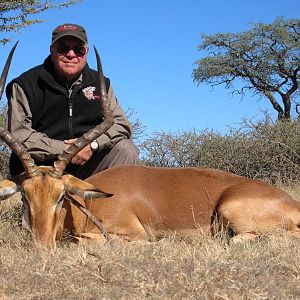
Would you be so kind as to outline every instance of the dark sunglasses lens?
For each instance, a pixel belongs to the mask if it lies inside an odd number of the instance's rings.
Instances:
[[[57,52],[60,54],[64,54],[68,52],[69,51],[69,47],[65,45],[58,45],[57,48]]]
[[[73,49],[74,53],[78,56],[84,56],[86,53],[86,48],[83,46],[74,46]]]
[[[86,53],[86,48],[83,46],[71,46],[65,45],[61,44],[63,45],[58,45],[57,50],[58,53],[61,54],[66,54],[71,50],[73,50],[76,56],[84,56]]]

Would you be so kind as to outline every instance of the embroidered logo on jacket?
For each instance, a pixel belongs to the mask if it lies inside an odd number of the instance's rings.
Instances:
[[[89,86],[83,89],[82,90],[83,93],[85,97],[89,100],[93,100],[97,98],[99,98],[99,96],[94,95],[94,90],[95,92],[96,88],[92,86]]]

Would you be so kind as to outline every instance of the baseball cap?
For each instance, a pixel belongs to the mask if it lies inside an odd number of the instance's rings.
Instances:
[[[81,26],[80,25],[67,23],[68,24],[63,24],[58,26],[53,30],[52,35],[52,44],[56,42],[59,39],[65,36],[73,36],[81,40],[82,42],[87,43],[87,37],[85,29]]]

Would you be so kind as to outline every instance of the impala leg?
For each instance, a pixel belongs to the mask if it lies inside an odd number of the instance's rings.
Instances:
[[[255,240],[258,236],[257,234],[253,233],[244,232],[236,235],[230,239],[230,243],[233,244],[242,243]]]
[[[295,227],[288,230],[288,232],[290,235],[295,237],[300,238],[300,230],[296,225]]]
[[[107,241],[105,237],[101,234],[99,233],[82,233],[78,236],[74,236],[74,238],[78,243],[87,244],[99,244],[104,245]]]

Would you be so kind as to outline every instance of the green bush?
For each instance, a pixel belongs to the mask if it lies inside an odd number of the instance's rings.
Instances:
[[[143,141],[139,146],[141,153],[142,162],[147,165],[165,167],[203,167],[214,168],[235,173],[244,176],[251,178],[257,178],[274,183],[278,181],[285,183],[290,182],[299,181],[300,169],[300,122],[296,120],[292,122],[272,122],[270,118],[266,116],[265,120],[255,123],[248,120],[244,120],[237,129],[231,128],[228,133],[224,134],[208,129],[202,131],[190,130],[177,133],[157,132]],[[8,162],[10,154],[10,150],[4,143],[0,141],[0,177],[5,178],[9,177]],[[3,127],[6,122],[6,108],[2,108],[0,112],[0,121]],[[139,124],[138,129],[142,128]],[[138,137],[140,138],[141,131]]]
[[[300,174],[300,169],[299,165],[300,161],[300,122],[296,121],[292,122],[279,122],[271,123],[268,117],[265,121],[254,124],[249,121],[245,120],[238,129],[231,129],[229,133],[223,135],[212,130],[206,130],[199,132],[194,130],[186,131],[176,134],[161,132],[157,132],[151,137],[145,140],[141,146],[142,158],[144,163],[151,166],[176,167],[188,166],[193,167],[204,167],[215,168],[235,173],[244,176],[252,178],[257,178],[272,182],[280,181],[285,182],[297,181]]]

